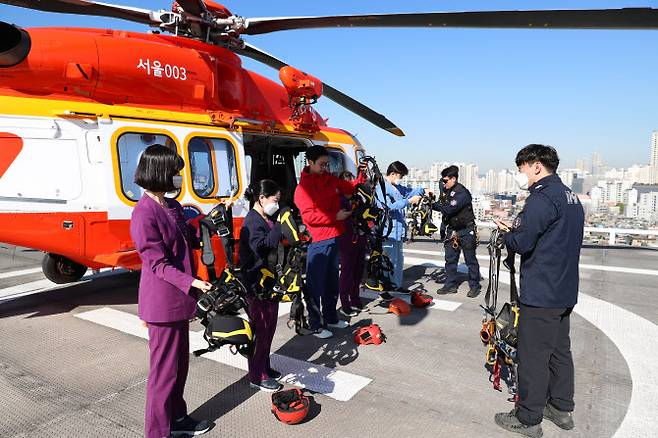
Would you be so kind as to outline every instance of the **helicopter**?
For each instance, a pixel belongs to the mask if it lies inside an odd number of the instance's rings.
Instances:
[[[313,106],[323,96],[393,135],[403,136],[405,132],[388,118],[321,80],[246,42],[244,37],[299,29],[371,27],[586,29],[658,29],[658,9],[648,8],[408,13],[296,17],[246,18],[232,13],[227,7],[209,0],[175,0],[171,9],[156,11],[84,0],[0,0],[4,4],[49,12],[110,17],[151,26],[150,34],[108,29],[64,28],[25,28],[0,21],[0,242],[44,251],[43,274],[56,284],[78,281],[88,269],[114,268],[139,269],[141,263],[129,233],[130,214],[143,192],[132,180],[141,152],[151,144],[162,144],[178,152],[185,160],[182,189],[168,195],[180,201],[190,219],[208,212],[219,202],[231,203],[236,236],[249,207],[241,198],[249,183],[266,177],[276,180],[283,188],[281,205],[290,205],[303,164],[303,152],[312,145],[325,145],[330,151],[332,172],[355,171],[366,150],[350,132],[330,126]],[[240,57],[252,59],[279,71],[280,84],[244,68]],[[219,256],[215,262],[220,269],[225,261]]]

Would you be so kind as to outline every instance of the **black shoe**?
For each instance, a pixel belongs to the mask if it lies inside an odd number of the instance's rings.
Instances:
[[[396,292],[407,294],[409,294],[412,292],[409,289],[401,287],[395,289]]]
[[[203,434],[209,431],[211,426],[210,422],[206,420],[198,421],[187,415],[180,421],[175,420],[171,425],[171,436],[178,436],[182,435],[195,436]]]
[[[564,430],[570,430],[575,427],[572,412],[565,411],[561,411],[554,407],[549,403],[548,403],[543,412],[543,418],[547,419],[551,421],[560,428]]]
[[[392,301],[394,298],[394,296],[388,292],[383,292],[379,294],[380,299],[385,302]]]
[[[268,376],[273,379],[277,380],[281,378],[282,376],[282,374],[278,371],[271,368],[270,367],[267,371]]]
[[[478,296],[481,292],[481,287],[479,286],[475,286],[477,287],[472,287],[470,288],[468,294],[467,292],[467,297],[472,298],[474,298]]]
[[[541,438],[543,435],[543,431],[540,424],[532,426],[528,426],[520,422],[516,415],[516,409],[514,409],[508,413],[497,413],[495,416],[495,423],[502,428],[508,431],[530,437],[531,438]]]
[[[250,387],[266,392],[274,392],[279,390],[284,386],[271,378],[264,380],[257,384],[250,381]]]
[[[358,316],[359,312],[350,308],[345,308],[341,307],[340,312],[345,316],[349,317],[353,317]]]
[[[451,285],[444,285],[443,287],[437,290],[437,294],[442,294],[440,295],[449,294],[455,294],[459,291],[458,290],[457,286]]]

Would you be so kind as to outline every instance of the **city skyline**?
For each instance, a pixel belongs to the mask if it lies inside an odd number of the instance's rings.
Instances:
[[[372,29],[319,29],[294,31],[249,37],[250,43],[319,78],[384,115],[403,129],[407,136],[398,138],[373,126],[325,98],[320,98],[316,107],[329,124],[350,131],[383,165],[402,158],[408,166],[425,165],[427,155],[436,155],[438,160],[467,162],[478,160],[481,171],[512,166],[516,151],[530,142],[554,145],[565,162],[572,163],[578,158],[599,151],[615,166],[627,166],[644,160],[644,148],[656,126],[654,102],[658,101],[658,88],[654,87],[658,58],[647,54],[646,48],[658,45],[658,31],[450,29]],[[222,2],[232,11],[246,17],[349,14],[358,13],[509,9],[612,8],[652,6],[648,0],[598,0],[594,6],[591,1],[537,0],[530,4],[520,0],[485,1],[427,0],[364,2],[346,1],[298,3],[285,0],[270,2]],[[38,12],[0,4],[2,20],[24,26],[78,26],[121,29],[146,32],[148,27],[119,20]],[[279,83],[278,72],[251,60],[243,60],[244,66]],[[170,9],[171,1],[154,0],[147,3],[151,9]],[[141,6],[134,0],[119,0],[123,5]]]

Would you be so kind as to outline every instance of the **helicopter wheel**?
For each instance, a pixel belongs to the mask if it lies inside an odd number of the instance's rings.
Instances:
[[[88,268],[65,257],[58,254],[46,253],[42,261],[42,270],[47,279],[57,284],[64,284],[74,282],[80,279],[86,272]]]

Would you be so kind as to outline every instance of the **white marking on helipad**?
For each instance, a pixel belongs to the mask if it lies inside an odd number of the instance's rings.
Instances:
[[[658,270],[622,267],[618,266],[609,266],[589,264],[579,264],[580,269],[596,270],[600,271],[624,273],[629,274],[641,275],[658,276]],[[444,266],[444,260],[443,262],[444,252],[409,249],[405,249],[404,253],[436,256],[437,260],[431,259],[427,259],[408,257],[410,258],[405,257],[405,264],[417,264],[431,266]],[[477,255],[477,259],[488,261],[490,256],[481,255]],[[408,259],[417,261],[419,262],[409,262]]]
[[[0,289],[0,304],[6,302],[29,295],[72,286],[92,281],[95,279],[127,272],[125,269],[116,269],[112,270],[111,268],[96,274],[91,274],[83,276],[79,281],[65,284],[58,284],[46,279],[42,279],[9,287]]]
[[[42,272],[42,268],[29,268],[31,269],[26,269],[1,273],[0,274],[0,279],[10,278],[24,275],[28,275],[36,273],[40,273]]]
[[[272,365],[284,375],[283,382],[324,394],[339,401],[348,401],[362,389],[370,383],[372,379],[281,355],[273,353],[270,357]],[[148,340],[148,331],[136,315],[105,307],[74,315],[81,319],[88,321]],[[248,367],[246,357],[231,354],[228,348],[221,348],[201,356],[201,357],[246,371]],[[203,338],[203,332],[190,331],[190,352],[207,347],[207,343]]]
[[[658,418],[655,414],[658,403],[658,367],[654,365],[658,362],[658,352],[646,341],[658,339],[658,326],[634,313],[613,304],[583,293],[579,293],[579,301],[573,310],[603,332],[616,346],[624,358],[629,369],[632,381],[632,390],[631,399],[624,418],[613,438],[652,438],[656,436],[655,432],[658,428]],[[509,285],[509,278],[500,277],[500,281]]]
[[[455,311],[463,303],[452,301],[442,300],[438,299],[434,299],[431,306],[425,307],[428,309],[434,309],[448,311]],[[365,289],[361,289],[360,296],[365,298],[372,299],[379,299],[379,293]],[[409,294],[400,293],[392,292],[388,292],[395,296],[402,299],[411,305],[411,298]]]

